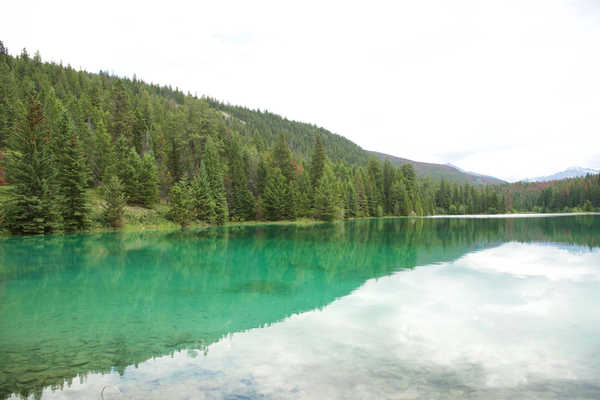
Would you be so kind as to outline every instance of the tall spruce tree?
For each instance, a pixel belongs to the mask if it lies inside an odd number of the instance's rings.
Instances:
[[[229,212],[223,176],[223,168],[216,143],[209,137],[206,142],[205,149],[205,154],[206,168],[210,184],[213,200],[214,198],[215,222],[220,225],[227,223],[229,217]]]
[[[310,167],[310,174],[312,187],[316,188],[323,174],[326,158],[321,139],[321,135],[316,135],[314,150],[313,150]]]
[[[86,193],[88,174],[78,135],[74,130],[72,122],[66,111],[63,109],[56,136],[57,148],[61,150],[56,153],[56,165],[58,173],[58,187],[59,211],[62,218],[63,231],[69,232],[83,230],[89,226],[90,220],[89,221],[90,209]]]
[[[312,187],[308,173],[305,170],[298,178],[297,203],[297,217],[309,217],[311,214],[311,205],[312,200],[311,195],[312,191]]]
[[[131,139],[132,133],[132,129],[134,121],[129,95],[125,87],[122,79],[117,79],[110,94],[111,123],[108,129],[115,139],[121,136],[125,137],[129,143]]]
[[[214,196],[215,223],[219,225],[223,225],[228,222],[229,218],[229,213],[226,195],[225,192],[224,184],[221,184],[221,187],[216,190]]]
[[[194,216],[194,205],[191,191],[188,182],[184,180],[181,180],[173,186],[170,192],[169,203],[170,207],[168,213],[170,219],[179,224],[182,228],[190,224]]]
[[[108,182],[111,176],[116,174],[117,163],[114,146],[111,136],[106,129],[103,122],[100,120],[96,128],[96,145],[94,149],[96,163],[94,165],[92,171],[96,182]]]
[[[336,190],[337,184],[335,176],[331,168],[326,167],[322,177],[320,179],[314,194],[314,214],[315,218],[326,221],[331,221],[337,218],[338,210],[338,202]]]
[[[152,207],[158,200],[158,177],[155,159],[151,153],[145,153],[139,165],[140,169],[137,171],[137,175],[139,182],[139,203],[145,207]]]
[[[284,198],[284,212],[282,217],[289,220],[295,220],[298,214],[298,184],[296,179],[293,179],[288,182],[286,194]]]
[[[52,232],[56,228],[57,220],[56,197],[57,197],[55,181],[56,173],[52,143],[52,134],[46,127],[42,106],[36,97],[30,97],[27,113],[24,123],[20,126],[15,127],[8,139],[8,150],[5,157],[6,173],[9,181],[13,184],[10,190],[5,212],[5,225],[11,233],[22,234],[36,234]]]
[[[262,196],[266,185],[268,172],[267,171],[267,167],[262,156],[259,161],[257,169],[256,182],[256,188],[257,196]]]
[[[275,168],[268,177],[262,200],[263,200],[264,213],[267,220],[280,220],[286,215],[286,203],[288,186],[284,176],[279,168]]]
[[[126,204],[126,196],[123,185],[119,178],[115,175],[108,178],[103,187],[103,195],[105,202],[103,209],[103,215],[106,223],[113,227],[118,227],[122,226],[123,222],[124,208]]]
[[[281,172],[284,176],[288,183],[294,176],[294,167],[292,163],[290,150],[286,142],[284,135],[280,133],[279,139],[276,144],[273,150],[273,168],[279,168]]]
[[[193,201],[195,214],[195,218],[210,224],[215,223],[215,207],[216,207],[206,169],[204,162],[202,161],[200,165],[199,173],[192,182],[191,187]]]
[[[134,147],[129,148],[124,168],[119,170],[119,176],[124,184],[125,185],[128,203],[136,205],[143,205],[143,200],[141,196],[141,188],[139,176],[139,172],[142,168],[142,160]]]
[[[231,206],[230,212],[230,216],[238,220],[243,221],[253,218],[255,214],[255,201],[253,196],[248,187],[245,165],[238,140],[235,138],[229,141],[228,157],[229,156],[229,176],[231,183],[231,198],[230,202]]]

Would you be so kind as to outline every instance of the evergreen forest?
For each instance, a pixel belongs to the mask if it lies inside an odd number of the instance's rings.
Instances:
[[[19,56],[12,56],[0,41],[0,185],[0,222],[2,229],[14,234],[31,234],[80,231],[100,226],[121,227],[129,210],[156,210],[157,214],[181,226],[200,224],[225,224],[229,222],[311,219],[327,221],[366,217],[525,212],[600,211],[600,174],[552,182],[479,185],[418,177],[410,163],[395,167],[387,160],[383,162],[349,140],[314,125],[291,121],[269,112],[228,105],[214,99],[195,96],[176,88],[145,83],[138,79],[113,76],[105,72],[89,73],[62,64],[43,62],[38,52],[32,56],[24,49]]]

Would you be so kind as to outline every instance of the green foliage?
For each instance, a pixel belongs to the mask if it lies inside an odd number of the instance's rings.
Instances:
[[[36,97],[31,97],[29,101],[27,115],[24,123],[14,129],[8,139],[9,150],[5,156],[5,169],[8,180],[14,183],[10,190],[5,212],[5,226],[11,232],[17,234],[32,234],[49,233],[56,229],[58,216],[57,209],[57,194],[55,182],[56,173],[52,143],[52,136],[47,127],[41,104]]]
[[[170,207],[168,213],[169,219],[183,227],[187,226],[193,220],[195,215],[194,208],[194,203],[191,188],[185,180],[182,180],[173,186],[170,193],[169,202]]]
[[[231,186],[230,211],[230,217],[235,220],[242,221],[253,219],[255,215],[255,200],[253,195],[250,191],[248,186],[245,165],[239,144],[236,139],[231,139],[229,143],[228,155]]]
[[[284,176],[288,182],[293,178],[294,173],[294,169],[291,158],[291,153],[289,148],[286,142],[283,134],[280,133],[279,140],[273,150],[273,168],[279,168],[281,172]]]
[[[117,176],[111,176],[103,187],[103,197],[105,201],[105,204],[103,208],[103,215],[107,224],[113,227],[118,227],[122,226],[123,222],[124,208],[126,204],[126,196],[123,184]]]
[[[57,152],[56,159],[58,177],[57,181],[58,183],[59,209],[62,219],[63,230],[67,232],[83,230],[89,226],[90,220],[89,221],[90,210],[86,193],[86,184],[88,176],[84,158],[78,136],[74,131],[72,123],[67,113],[63,110],[56,138],[57,149],[62,149]]]
[[[310,179],[307,173],[302,173],[297,179],[296,211],[296,217],[307,217],[311,216],[312,195],[313,189],[311,184]]]
[[[321,135],[316,135],[314,150],[312,155],[310,169],[310,178],[313,189],[316,188],[323,174],[325,163],[326,158],[321,139]]]
[[[117,167],[116,162],[114,146],[112,139],[108,131],[104,128],[104,124],[100,121],[97,127],[96,143],[94,151],[95,157],[95,162],[91,171],[95,182],[108,181],[112,175],[117,174],[116,167]]]
[[[6,159],[0,174],[12,184],[3,207],[4,225],[13,233],[46,233],[62,226],[67,231],[86,227],[86,200],[83,194],[85,187],[110,186],[118,180],[127,200],[132,205],[160,208],[160,201],[172,197],[172,189],[188,178],[187,190],[192,203],[192,219],[214,224],[264,218],[275,220],[314,216],[326,220],[387,215],[402,216],[457,213],[501,213],[507,210],[526,211],[600,210],[600,175],[551,183],[478,186],[452,183],[447,179],[431,181],[419,178],[412,164],[396,160],[382,161],[348,140],[316,126],[287,120],[271,113],[227,105],[211,99],[187,95],[177,89],[111,76],[105,73],[93,74],[32,58],[24,52],[20,57],[0,54],[0,148]],[[121,212],[113,220],[118,226]]]
[[[158,201],[158,185],[157,187],[158,180],[156,164],[153,156],[149,152],[143,156],[141,164],[141,169],[136,172],[139,180],[139,196],[140,204],[148,208]]]
[[[158,180],[156,164],[154,158],[151,154],[146,154],[142,159],[133,147],[129,149],[126,161],[120,171],[119,175],[125,186],[129,203],[146,207],[151,207],[158,199]],[[121,140],[118,145],[123,145]]]
[[[214,200],[215,206],[214,208],[215,212],[215,223],[219,225],[223,225],[228,222],[229,218],[229,213],[227,201],[225,193],[223,188],[223,190],[218,190],[215,194],[215,202]]]
[[[191,187],[191,192],[193,200],[193,207],[196,218],[207,223],[213,224],[216,220],[216,204],[214,200],[204,162],[202,162],[198,174],[192,182]]]
[[[338,217],[339,211],[336,191],[334,189],[337,185],[336,179],[331,169],[332,168],[325,168],[325,171],[318,184],[315,191],[314,206],[314,214],[315,218],[326,221],[332,221]]]
[[[264,209],[264,215],[267,220],[279,220],[284,218],[286,213],[286,200],[288,195],[287,190],[287,183],[285,177],[279,168],[275,168],[268,177],[262,200],[262,204]]]

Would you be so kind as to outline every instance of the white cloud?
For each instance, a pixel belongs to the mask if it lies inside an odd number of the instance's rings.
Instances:
[[[206,356],[184,352],[147,361],[128,368],[123,376],[90,374],[84,385],[76,383],[64,392],[46,392],[48,398],[68,398],[96,394],[107,384],[112,394],[122,393],[127,398],[157,399],[166,397],[207,398],[238,397],[295,398],[386,398],[402,396],[409,398],[462,398],[461,390],[477,393],[480,399],[515,398],[577,397],[579,389],[589,396],[597,390],[598,366],[596,352],[600,317],[596,310],[598,302],[598,249],[511,243],[469,254],[453,262],[422,267],[367,282],[354,292],[323,308],[293,316],[269,326],[231,335],[210,346]]]
[[[32,51],[39,49],[44,57],[67,62],[94,71],[101,69],[174,86],[234,103],[274,111],[290,118],[319,124],[368,148],[422,161],[451,162],[460,167],[509,179],[547,174],[572,165],[600,168],[600,118],[600,95],[599,8],[590,0],[456,1],[429,0],[393,2],[242,2],[108,2],[96,3],[68,2],[10,2],[2,8],[6,16],[0,29],[0,37],[14,54],[25,46]]]
[[[462,262],[469,267],[478,270],[485,270],[501,274],[509,274],[519,277],[542,277],[551,281],[562,281],[567,280],[579,282],[600,282],[600,269],[597,262],[600,258],[600,249],[586,250],[585,248],[559,247],[548,245],[532,245],[524,246],[520,243],[512,242],[498,248],[480,252],[471,253],[462,258]]]

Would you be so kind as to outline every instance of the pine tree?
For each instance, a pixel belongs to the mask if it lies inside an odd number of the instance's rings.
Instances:
[[[321,135],[316,135],[314,150],[312,155],[310,167],[310,175],[312,187],[316,188],[323,174],[326,158],[321,139]]]
[[[386,215],[392,214],[392,201],[391,190],[394,180],[395,174],[395,170],[390,161],[386,159],[384,162],[383,173],[383,183],[384,205],[384,210]]]
[[[279,168],[275,168],[268,177],[267,182],[262,200],[264,209],[265,217],[268,220],[279,220],[283,218],[285,214],[286,208],[287,184],[284,176]]]
[[[377,215],[377,205],[384,205],[383,175],[383,171],[380,163],[375,156],[371,156],[367,165],[368,179],[367,183],[369,192],[370,210],[370,214],[373,216]]]
[[[358,208],[356,215],[359,217],[369,217],[369,209],[367,192],[366,188],[364,184],[364,180],[363,176],[362,169],[358,169],[355,174],[355,184],[357,195]]]
[[[105,202],[103,214],[105,220],[111,227],[118,227],[122,226],[123,222],[124,208],[126,204],[126,196],[123,185],[119,178],[115,175],[112,175],[103,186],[103,195]]]
[[[182,180],[173,186],[170,192],[169,203],[170,207],[168,213],[170,219],[179,224],[182,228],[188,225],[193,220],[194,214],[194,205],[190,188],[188,184],[185,180]]]
[[[347,186],[345,204],[346,202],[346,210],[345,217],[348,218],[356,217],[359,207],[358,202],[358,198],[352,182],[349,182]]]
[[[273,151],[273,168],[279,168],[281,172],[284,176],[288,182],[294,177],[294,169],[291,158],[291,153],[289,148],[286,142],[283,134],[280,134],[279,139]]]
[[[417,180],[416,173],[412,164],[410,163],[406,163],[402,165],[401,170],[404,177],[404,180],[408,196],[409,196],[411,203],[413,202],[416,196],[417,188]]]
[[[132,128],[132,142],[133,146],[141,156],[144,152],[144,145],[145,139],[149,130],[149,122],[140,110],[136,110],[134,114]]]
[[[338,202],[336,196],[336,189],[337,183],[332,170],[326,167],[322,177],[319,182],[315,191],[314,206],[314,212],[315,218],[326,221],[331,221],[337,218],[338,212]]]
[[[142,204],[141,189],[140,181],[138,173],[142,168],[142,161],[139,155],[134,148],[129,148],[124,168],[119,170],[119,176],[125,187],[127,198],[129,204],[140,205]]]
[[[391,199],[394,204],[394,215],[399,216],[408,216],[412,210],[409,197],[402,177],[397,177],[394,182],[390,193]]]
[[[58,172],[58,180],[59,210],[62,217],[62,221],[63,229],[68,232],[82,230],[86,228],[89,224],[89,218],[90,210],[86,193],[86,185],[88,176],[84,158],[78,136],[74,131],[72,123],[66,111],[67,110],[63,110],[56,138],[58,148],[63,149],[56,155],[56,161]]]
[[[133,116],[129,96],[121,79],[117,79],[111,94],[111,123],[109,127],[109,130],[115,140],[121,136],[125,137],[128,141],[131,140],[131,135],[133,123]]]
[[[311,215],[312,195],[312,187],[308,173],[305,170],[298,178],[297,205],[297,217],[308,217]]]
[[[183,159],[184,147],[183,139],[177,132],[180,128],[179,123],[172,117],[170,126],[171,134],[172,135],[168,143],[167,162],[168,168],[173,180],[177,182],[185,175]]]
[[[263,158],[261,156],[261,158],[258,165],[257,171],[256,182],[256,186],[257,196],[262,196],[266,185],[267,177],[267,168]]]
[[[9,148],[5,157],[6,172],[8,179],[13,185],[10,190],[5,212],[5,224],[9,231],[18,234],[35,234],[52,232],[56,227],[57,218],[54,157],[51,144],[52,136],[45,123],[42,107],[37,98],[33,97],[29,100],[27,116],[23,125],[15,128],[8,139]]]
[[[214,197],[215,222],[215,223],[219,225],[223,225],[228,222],[229,217],[229,213],[227,201],[225,193],[224,186],[222,186],[221,189],[216,191]]]
[[[199,173],[193,181],[191,187],[195,213],[195,218],[210,224],[215,223],[215,204],[209,182],[204,162],[202,161],[200,165]]]
[[[0,148],[4,148],[12,131],[14,131],[22,122],[25,110],[18,96],[18,89],[16,77],[14,72],[7,63],[0,58]],[[1,58],[3,53],[0,53]]]
[[[287,184],[286,193],[284,199],[284,209],[282,217],[288,220],[292,220],[296,219],[298,211],[298,187],[296,179],[291,179]]]
[[[138,165],[140,169],[136,172],[139,182],[138,186],[139,190],[138,197],[141,205],[145,207],[152,207],[158,200],[158,177],[155,160],[152,154],[146,153]]]
[[[94,150],[96,154],[95,157],[96,162],[93,171],[96,182],[103,181],[107,182],[111,176],[116,174],[117,161],[111,136],[105,128],[104,124],[101,120],[96,127],[96,141],[97,143]]]
[[[236,138],[229,141],[228,152],[230,169],[231,191],[231,203],[230,216],[238,220],[243,221],[253,218],[255,214],[255,201],[253,196],[249,189],[246,174],[246,170],[238,141]]]
[[[226,223],[229,218],[229,213],[223,177],[223,167],[222,167],[216,143],[209,137],[206,142],[205,157],[207,174],[209,179],[212,194],[214,202],[215,218],[215,223],[222,225]]]

